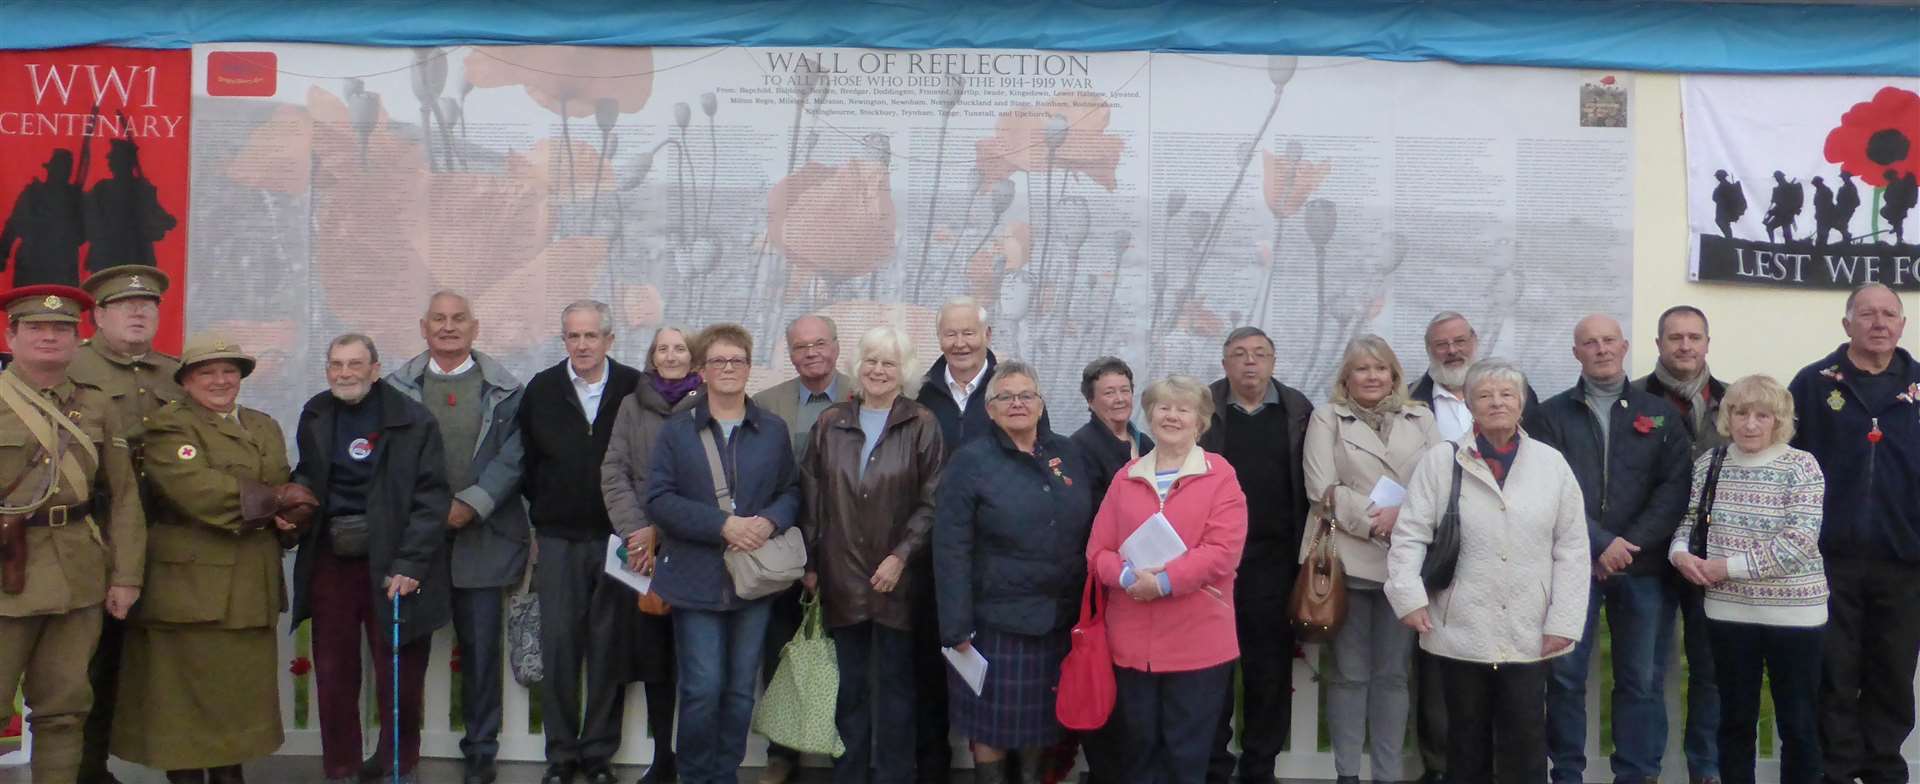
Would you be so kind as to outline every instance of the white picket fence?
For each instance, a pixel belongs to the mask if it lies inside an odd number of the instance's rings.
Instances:
[[[1295,661],[1291,750],[1280,755],[1276,772],[1282,779],[1334,779],[1333,754],[1320,751],[1318,712],[1322,686],[1309,663],[1321,660],[1317,646],[1308,646],[1306,659]],[[459,676],[449,668],[454,641],[450,626],[435,634],[428,674],[422,752],[427,757],[459,758],[461,733],[455,730],[450,715],[453,686]],[[279,675],[282,717],[287,742],[278,753],[283,756],[319,756],[320,744],[316,702],[308,699],[306,716],[295,716],[295,677],[285,665],[297,655],[292,633],[282,633]],[[531,692],[514,682],[502,663],[504,725],[499,737],[501,760],[543,761],[544,738],[530,729]],[[654,754],[654,740],[647,736],[642,684],[628,688],[623,730],[625,740],[613,762],[617,764],[647,764]],[[1681,744],[1684,710],[1681,698],[1679,667],[1670,667],[1668,695],[1669,739],[1662,783],[1686,784],[1686,766]],[[1609,759],[1600,750],[1600,688],[1589,688],[1588,782],[1612,782]],[[1402,770],[1378,777],[1363,769],[1363,780],[1410,780],[1421,770],[1415,749],[1410,748]],[[1903,748],[1911,777],[1920,782],[1920,733],[1913,734]],[[370,662],[363,669],[367,683],[363,691],[363,719],[374,724]],[[1757,770],[1759,782],[1778,782],[1778,761],[1763,757]],[[757,737],[750,739],[746,765],[758,767],[764,760],[765,742]],[[25,764],[31,743],[24,738],[20,751],[0,756],[0,767]],[[963,740],[956,738],[954,759],[959,766],[971,765]],[[365,732],[366,752],[371,753],[375,730]],[[1593,658],[1596,670],[1591,683],[1600,684],[1598,655]],[[311,695],[312,673],[305,676]],[[823,757],[813,764],[827,764]]]

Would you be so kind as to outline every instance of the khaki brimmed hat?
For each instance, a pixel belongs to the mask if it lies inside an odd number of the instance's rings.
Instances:
[[[142,264],[127,264],[104,269],[90,276],[81,286],[100,306],[127,297],[149,297],[159,300],[170,287],[170,278],[165,273],[153,266]]]
[[[11,322],[53,322],[79,324],[82,314],[94,305],[93,299],[85,292],[75,287],[60,285],[32,285],[13,289],[0,298],[0,306],[4,307]]]
[[[256,358],[244,352],[239,344],[222,334],[202,332],[188,339],[181,354],[181,366],[175,371],[174,378],[178,384],[193,367],[211,361],[222,360],[231,361],[237,365],[243,378],[250,376],[256,365]]]

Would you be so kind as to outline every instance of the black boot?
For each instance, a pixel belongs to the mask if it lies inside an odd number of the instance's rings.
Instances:
[[[1013,784],[1009,778],[1010,759],[1004,758],[994,762],[985,762],[975,761],[973,784]]]
[[[1029,747],[1016,750],[1011,755],[1018,762],[1019,784],[1042,784],[1043,778],[1047,768],[1048,747]]]
[[[208,771],[204,769],[182,769],[166,771],[165,775],[169,784],[206,784]]]
[[[650,684],[646,686],[644,695],[648,729],[654,740],[654,761],[639,780],[637,784],[667,784],[678,781],[676,752],[673,747],[673,735],[676,707],[676,696],[671,684]]]
[[[243,769],[240,765],[231,765],[208,770],[208,784],[245,784]]]

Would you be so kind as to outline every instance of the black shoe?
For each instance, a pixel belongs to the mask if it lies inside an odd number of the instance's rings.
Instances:
[[[657,758],[655,762],[649,767],[637,782],[637,784],[673,784],[678,782],[676,757],[669,754]]]
[[[383,759],[377,757],[364,760],[358,775],[360,782],[375,782],[388,777],[389,771]]]
[[[1422,784],[1449,784],[1449,779],[1445,771],[1428,771],[1422,779]]]
[[[586,780],[587,784],[618,784],[615,776],[610,767],[602,765],[589,771],[586,775]]]
[[[482,757],[471,757],[466,760],[463,784],[494,784],[497,778],[497,772],[494,758],[481,756]]]
[[[572,784],[576,773],[575,765],[564,763],[557,763],[549,766],[541,780],[541,784]]]

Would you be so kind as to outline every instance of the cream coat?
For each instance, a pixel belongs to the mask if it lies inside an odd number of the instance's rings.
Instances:
[[[1561,453],[1539,441],[1524,436],[1503,489],[1469,443],[1458,449],[1445,443],[1433,447],[1421,458],[1396,526],[1389,555],[1387,596],[1398,617],[1427,607],[1433,631],[1421,636],[1421,647],[1432,654],[1458,660],[1492,664],[1540,661],[1544,634],[1579,641],[1587,614],[1591,567],[1582,491]],[[1451,491],[1452,465],[1457,459],[1464,468],[1459,509],[1462,533],[1458,571],[1451,587],[1430,598],[1419,576],[1436,524],[1445,511]]]
[[[1337,534],[1336,547],[1348,575],[1383,583],[1387,578],[1387,540],[1372,539],[1369,495],[1383,475],[1406,487],[1422,455],[1438,441],[1431,410],[1421,405],[1406,405],[1396,414],[1385,443],[1373,429],[1358,420],[1346,404],[1333,403],[1314,409],[1306,433],[1303,456],[1306,489],[1313,501],[1311,523],[1318,523],[1324,513],[1323,500],[1329,486],[1334,490],[1334,514]],[[1304,561],[1318,526],[1309,524],[1303,534],[1300,558]]]

